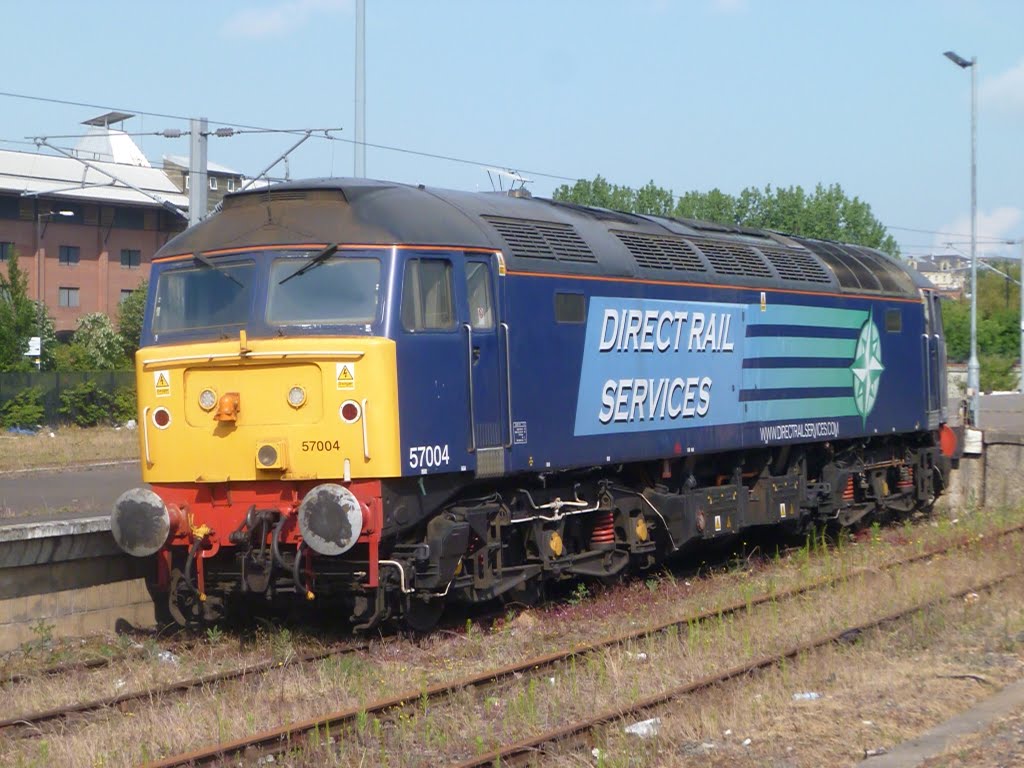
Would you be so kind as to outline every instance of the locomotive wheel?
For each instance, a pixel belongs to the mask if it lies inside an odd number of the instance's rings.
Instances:
[[[186,581],[184,575],[180,569],[174,568],[170,574],[168,600],[168,610],[170,615],[179,626],[191,629],[195,629],[203,623],[204,615],[204,609],[194,589]]]
[[[546,600],[546,582],[539,578],[535,577],[506,592],[501,596],[506,604],[516,604],[528,607],[535,607]]]
[[[426,599],[410,596],[407,600],[403,620],[413,631],[423,633],[431,631],[438,623],[444,611],[445,603],[444,598],[436,597]]]

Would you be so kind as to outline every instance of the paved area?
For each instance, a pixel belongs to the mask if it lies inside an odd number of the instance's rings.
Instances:
[[[942,753],[960,738],[983,730],[998,720],[1024,708],[1024,680],[1010,685],[991,697],[982,701],[974,707],[937,726],[923,735],[899,745],[886,754],[864,760],[861,764],[864,768],[909,768],[919,765],[929,758]]]
[[[0,476],[0,525],[25,522],[35,519],[70,519],[109,514],[114,502],[123,491],[141,484],[141,471],[138,462],[111,466],[94,467],[52,472],[27,472]]]
[[[997,395],[983,395],[979,397],[979,426],[983,429],[994,429],[1019,433],[1024,431],[1024,395],[1018,394],[1001,394]]]

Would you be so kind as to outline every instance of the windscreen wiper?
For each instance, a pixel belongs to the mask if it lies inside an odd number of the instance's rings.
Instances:
[[[235,283],[240,287],[244,289],[244,285],[228,271],[219,266],[199,251],[194,251],[193,258],[198,262],[206,267],[215,271]]]
[[[308,262],[286,277],[279,281],[278,285],[282,285],[290,280],[303,274],[313,268],[321,264],[331,257],[337,252],[339,247],[337,243],[332,243],[325,248]]]

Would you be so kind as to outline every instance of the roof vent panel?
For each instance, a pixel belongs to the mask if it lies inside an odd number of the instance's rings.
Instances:
[[[700,255],[689,242],[680,237],[655,235],[619,230],[610,231],[624,244],[641,268],[674,270],[705,273],[709,270]]]
[[[782,280],[828,284],[832,284],[832,279],[828,271],[822,263],[816,259],[812,253],[803,249],[790,249],[764,246],[757,247],[775,269]]]
[[[590,248],[575,229],[570,225],[560,223],[484,216],[483,218],[491,224],[508,244],[512,255],[516,257],[555,260],[568,262],[597,263],[597,259]]]
[[[767,261],[754,249],[742,243],[691,237],[689,241],[701,250],[717,274],[771,279],[775,276]]]

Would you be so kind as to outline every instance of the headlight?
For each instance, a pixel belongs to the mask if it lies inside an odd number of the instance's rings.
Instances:
[[[265,444],[259,448],[257,455],[257,459],[260,464],[265,467],[272,467],[278,463],[278,452],[274,446],[269,444]]]
[[[303,387],[299,386],[294,386],[289,390],[287,398],[290,406],[294,408],[299,408],[306,402],[306,393]]]
[[[207,388],[202,391],[199,396],[199,406],[205,411],[210,411],[217,405],[217,396],[214,390]]]

